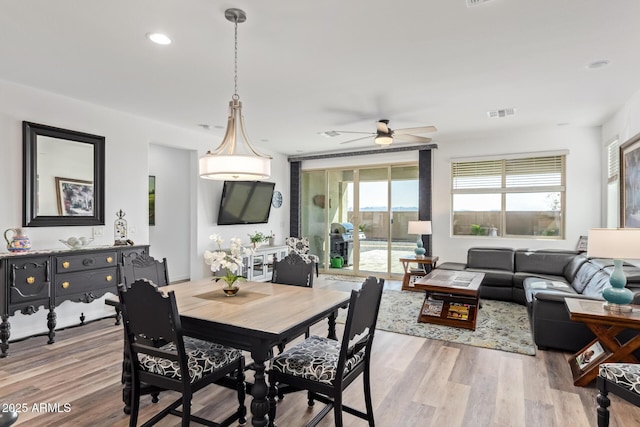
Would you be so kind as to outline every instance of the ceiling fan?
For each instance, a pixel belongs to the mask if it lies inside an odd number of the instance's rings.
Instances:
[[[367,134],[367,136],[362,137],[342,142],[339,144],[346,144],[365,139],[374,136],[375,143],[379,145],[390,145],[395,139],[406,142],[426,143],[431,142],[431,138],[419,136],[414,134],[433,132],[437,131],[436,127],[431,126],[397,129],[393,130],[388,125],[390,120],[382,119],[376,122],[377,132],[336,131],[333,131],[341,134],[344,133]]]

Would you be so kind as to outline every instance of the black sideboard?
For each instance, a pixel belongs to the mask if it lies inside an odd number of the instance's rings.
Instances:
[[[47,321],[49,344],[55,342],[56,313],[55,308],[65,301],[89,303],[109,292],[117,295],[117,285],[120,281],[118,265],[126,265],[142,254],[148,255],[149,245],[136,246],[112,246],[94,247],[89,249],[67,250],[35,251],[27,253],[10,253],[0,254],[0,314],[1,318],[0,329],[0,357],[6,357],[8,353],[10,333],[9,317],[18,312],[28,315],[35,313],[41,308],[48,310]],[[81,317],[81,323],[85,320]]]

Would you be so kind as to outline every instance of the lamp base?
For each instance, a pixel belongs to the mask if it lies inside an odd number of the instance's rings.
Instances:
[[[627,313],[632,312],[632,307],[629,305],[616,304],[614,303],[606,302],[602,305],[604,309],[613,313]]]

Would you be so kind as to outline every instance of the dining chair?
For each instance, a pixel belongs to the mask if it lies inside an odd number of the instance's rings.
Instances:
[[[141,254],[125,265],[119,265],[121,282],[122,280],[126,285],[138,279],[146,279],[151,281],[158,286],[164,286],[169,285],[169,278],[166,258],[163,258],[161,262],[146,254]]]
[[[319,277],[319,257],[310,253],[310,245],[308,237],[287,237],[285,241],[290,253],[295,253],[301,256],[303,260],[307,263],[315,262],[316,277]]]
[[[315,261],[308,262],[303,259],[298,253],[290,253],[282,259],[274,261],[273,266],[272,282],[280,284],[293,285],[307,287],[313,287],[314,275],[313,275]]]
[[[125,339],[131,362],[132,388],[130,426],[137,426],[141,389],[141,383],[163,390],[173,390],[182,394],[179,398],[144,424],[143,427],[153,425],[169,414],[182,416],[182,427],[188,427],[192,421],[211,426],[227,426],[237,421],[241,424],[246,422],[244,370],[244,358],[241,351],[212,342],[206,341],[183,335],[180,319],[173,290],[165,297],[160,289],[149,280],[140,279],[135,281],[129,286],[121,286],[118,291],[123,315],[126,335]],[[232,383],[236,391],[239,405],[236,411],[218,424],[191,414],[191,402],[193,394],[212,383],[228,386]],[[176,410],[181,405],[183,410]]]
[[[352,290],[343,337],[341,341],[316,336],[312,336],[286,350],[272,360],[269,375],[270,380],[269,399],[270,405],[269,426],[275,426],[276,406],[275,397],[278,393],[278,384],[283,383],[299,390],[309,390],[309,406],[313,406],[314,399],[327,404],[306,426],[314,426],[333,409],[336,427],[343,426],[342,415],[343,411],[368,421],[369,426],[374,426],[374,417],[371,397],[370,362],[371,351],[384,282],[373,277],[367,277],[360,290]],[[343,392],[360,374],[363,374],[364,393],[366,413],[343,404]]]
[[[607,394],[610,392],[622,398],[636,406],[640,406],[640,364],[626,363],[604,363],[599,366],[599,373],[596,381],[598,390],[597,401],[597,423],[598,427],[609,427],[609,410],[610,400]]]

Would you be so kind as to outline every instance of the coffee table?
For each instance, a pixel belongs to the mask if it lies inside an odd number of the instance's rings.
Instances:
[[[431,323],[475,330],[477,313],[479,306],[479,290],[485,273],[435,269],[425,276],[415,281],[414,288],[426,291],[425,299],[418,318],[418,322]]]

